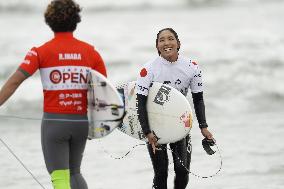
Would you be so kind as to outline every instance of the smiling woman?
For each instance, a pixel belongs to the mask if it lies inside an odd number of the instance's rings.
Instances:
[[[166,28],[162,30],[157,34],[156,43],[156,47],[158,51],[158,54],[163,57],[167,60],[171,62],[177,61],[178,55],[177,51],[178,52],[180,48],[180,44],[181,46],[177,33],[171,28]]]
[[[157,82],[170,85],[186,96],[189,88],[191,90],[194,104],[195,111],[199,124],[200,129],[203,136],[208,139],[213,139],[212,135],[207,128],[208,127],[205,116],[205,108],[203,98],[202,76],[200,68],[195,62],[190,59],[179,56],[179,50],[181,45],[177,33],[171,28],[165,28],[158,32],[156,40],[156,46],[159,56],[155,59],[145,64],[141,70],[136,83],[137,87],[138,113],[138,118],[144,134],[148,140],[148,148],[154,171],[153,187],[156,189],[163,189],[167,188],[168,164],[167,144],[158,144],[158,139],[154,132],[150,129],[147,111],[150,112],[151,110],[148,111],[146,105],[149,93],[149,89],[152,82]],[[188,177],[191,158],[188,148],[190,146],[189,135],[186,136],[186,137],[176,142],[169,144],[172,152],[175,174],[174,189],[185,189],[188,183],[189,175]]]

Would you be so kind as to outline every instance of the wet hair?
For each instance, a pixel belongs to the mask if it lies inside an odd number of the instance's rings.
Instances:
[[[50,3],[47,7],[47,8],[44,14],[45,20],[45,21],[50,28],[55,32],[72,32],[76,29],[77,25],[81,20],[81,18],[79,14],[81,10],[81,7],[76,3],[72,0],[54,0],[50,2]]]
[[[169,31],[173,34],[177,41],[179,46],[178,46],[177,50],[179,51],[180,47],[180,41],[177,33],[174,29],[170,28],[163,28],[165,29],[161,29],[157,34],[156,41],[156,48],[158,45],[159,35],[164,31]],[[161,53],[158,49],[158,53],[160,56]]]

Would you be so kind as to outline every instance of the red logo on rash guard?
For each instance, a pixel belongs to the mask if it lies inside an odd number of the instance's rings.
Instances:
[[[50,73],[49,77],[51,82],[55,84],[59,84],[60,82],[65,83],[69,82],[74,83],[87,83],[87,76],[82,73],[72,72],[63,72],[63,73],[58,70],[54,70]]]
[[[61,80],[62,76],[59,70],[53,70],[50,74],[50,79],[54,84],[58,84]]]
[[[140,76],[143,77],[145,77],[147,75],[147,71],[144,67],[140,72]]]
[[[194,61],[191,62],[195,65],[196,65],[198,64]]]

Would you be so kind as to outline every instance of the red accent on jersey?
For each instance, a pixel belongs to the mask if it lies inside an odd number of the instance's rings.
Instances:
[[[192,64],[196,65],[198,64],[194,61],[192,61]]]
[[[144,67],[140,72],[140,76],[143,77],[147,76],[147,71]]]
[[[103,61],[99,53],[95,50],[93,46],[89,44],[74,38],[72,33],[66,32],[61,32],[59,33],[55,33],[55,37],[38,48],[34,47],[28,52],[24,60],[20,65],[20,69],[28,75],[32,75],[39,69],[41,73],[41,79],[43,84],[44,102],[44,112],[51,113],[78,114],[87,114],[87,93],[86,84],[87,80],[86,77],[89,69],[94,69],[106,76],[106,69]]]

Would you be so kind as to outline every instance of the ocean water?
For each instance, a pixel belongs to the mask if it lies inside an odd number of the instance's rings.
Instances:
[[[158,30],[165,27],[172,27],[178,32],[181,42],[180,54],[194,58],[203,70],[206,110],[209,127],[216,139],[222,155],[223,166],[221,172],[213,178],[201,179],[191,175],[188,188],[204,189],[209,187],[219,189],[279,189],[284,187],[284,146],[281,138],[284,133],[284,84],[284,28],[283,24],[284,12],[284,2],[279,0],[270,1],[262,0],[221,0],[211,1],[207,0],[177,1],[148,1],[144,0],[134,1],[125,0],[113,3],[109,0],[102,1],[79,0],[83,7],[82,20],[75,33],[76,37],[94,44],[106,62],[109,78],[115,85],[136,79],[140,66],[157,55],[155,48],[155,38]],[[112,134],[101,140],[88,141],[82,165],[82,172],[91,188],[101,189],[128,188],[146,189],[151,187],[153,173],[146,148],[142,146],[132,150],[132,146],[142,143],[115,130]],[[44,22],[43,15],[44,8],[48,1],[39,1],[0,1],[0,61],[2,68],[0,72],[0,87],[17,67],[31,47],[39,45],[51,38],[52,34]],[[40,120],[14,119],[0,116],[0,137],[18,156],[46,189],[52,189],[44,163],[40,143]],[[0,115],[13,115],[40,119],[42,108],[42,89],[38,73],[22,84],[10,100],[0,108]],[[4,145],[0,143],[0,188],[13,189],[41,188],[11,154]],[[207,156],[201,146],[202,137],[195,121],[192,133],[193,153],[191,171],[202,176],[213,175],[221,165],[219,155]],[[168,188],[173,188],[173,164],[169,168]],[[112,157],[121,157],[130,150],[132,152],[122,160],[116,160]]]

